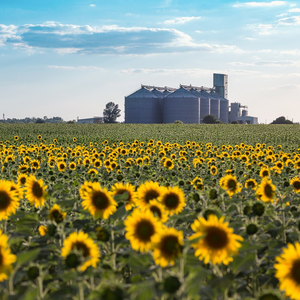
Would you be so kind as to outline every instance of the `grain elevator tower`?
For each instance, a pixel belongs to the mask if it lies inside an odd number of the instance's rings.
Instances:
[[[228,99],[228,75],[226,74],[218,74],[214,73],[213,76],[213,85],[216,89],[216,93],[220,96],[226,99]]]

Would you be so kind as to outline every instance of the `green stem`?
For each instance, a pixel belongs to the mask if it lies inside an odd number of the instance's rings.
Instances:
[[[111,230],[111,243],[112,259],[112,266],[113,270],[116,270],[116,260],[115,245],[114,232],[115,231]]]
[[[78,288],[79,296],[78,294],[79,300],[84,300],[84,289],[83,284],[84,283],[80,282],[78,284]]]
[[[182,255],[179,260],[179,278],[182,284],[184,281],[184,272],[185,260],[184,255]]]
[[[40,299],[43,299],[44,298],[43,287],[43,280],[41,276],[39,276],[38,279],[38,286]]]

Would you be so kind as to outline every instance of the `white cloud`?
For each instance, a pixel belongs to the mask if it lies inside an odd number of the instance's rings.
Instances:
[[[164,21],[163,24],[170,25],[179,24],[183,24],[190,21],[201,19],[201,17],[200,16],[196,17],[192,16],[193,17],[178,17],[174,19]]]
[[[260,35],[269,35],[273,33],[274,27],[272,24],[249,24],[248,23],[247,28],[252,30]]]
[[[283,89],[289,90],[292,89],[300,89],[300,85],[298,84],[285,84],[283,85],[279,85],[278,88]]]
[[[77,53],[92,54],[121,54],[144,55],[160,53],[179,53],[195,51],[203,51],[223,53],[223,52],[242,53],[241,49],[234,45],[225,45],[194,42],[191,36],[181,31],[171,28],[124,27],[120,27],[116,25],[109,25],[100,27],[96,26],[67,24],[63,24],[54,22],[47,22],[40,24],[26,24],[22,26],[13,28],[13,32],[3,39],[3,43],[7,45],[16,46],[30,47],[34,49],[50,49],[61,54]],[[4,26],[2,32],[9,31]]]
[[[300,8],[291,8],[293,9],[289,9],[288,12],[292,13],[296,13],[295,12],[297,13],[300,12]]]
[[[51,65],[47,67],[50,68],[55,69],[72,70],[95,70],[104,71],[104,68],[100,68],[95,66],[63,66],[55,65]]]
[[[95,4],[91,4],[88,6],[92,7],[96,7],[96,5]]]
[[[279,25],[292,26],[297,25],[295,26],[300,25],[300,16],[291,16],[293,17],[288,17],[279,19],[278,22]]]
[[[286,5],[287,2],[285,1],[272,1],[270,2],[250,2],[234,4],[233,7],[275,7],[279,6]]]

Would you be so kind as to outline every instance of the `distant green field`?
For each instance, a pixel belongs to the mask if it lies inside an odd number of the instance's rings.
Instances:
[[[251,145],[258,143],[264,143],[274,145],[281,144],[284,148],[288,147],[298,147],[300,144],[300,125],[208,125],[166,124],[0,124],[0,140],[13,140],[14,136],[18,135],[21,140],[29,140],[36,141],[37,135],[42,135],[49,142],[56,137],[61,142],[72,142],[73,137],[76,137],[78,142],[87,143],[87,142],[107,139],[110,142],[118,141],[131,142],[136,139],[145,141],[151,139],[174,143],[175,142],[182,143],[188,140],[205,143],[210,142],[218,146],[223,145],[245,143]]]

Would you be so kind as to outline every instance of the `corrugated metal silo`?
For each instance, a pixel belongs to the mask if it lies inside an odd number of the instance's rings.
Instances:
[[[200,118],[202,123],[203,118],[207,115],[211,114],[211,108],[210,95],[206,91],[202,90],[200,92]]]
[[[181,87],[172,93],[164,97],[164,114],[163,119],[164,123],[172,123],[178,119],[184,123],[194,124],[195,123],[200,124],[200,99],[198,96],[194,95],[186,89]]]
[[[228,123],[228,119],[229,109],[228,110],[229,103],[228,105],[229,101],[228,100],[224,98],[220,98],[220,120],[225,123]]]
[[[220,100],[219,96],[213,93],[210,93],[210,114],[214,115],[219,121],[220,118]]]
[[[158,97],[147,89],[143,87],[137,91],[129,96],[125,97],[125,123],[162,123],[162,113],[160,103],[160,98]]]

